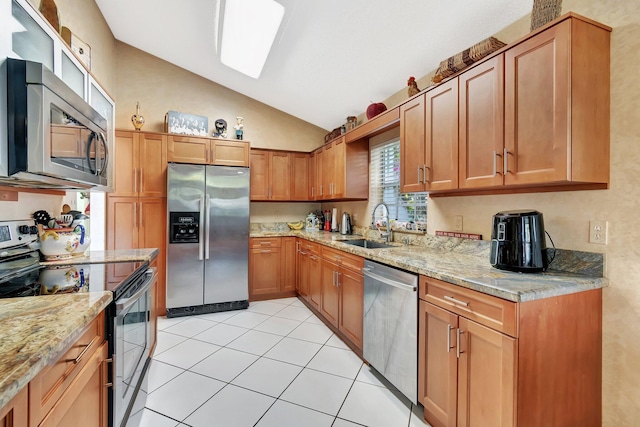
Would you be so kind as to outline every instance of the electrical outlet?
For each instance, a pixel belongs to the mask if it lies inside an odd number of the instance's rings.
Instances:
[[[589,243],[599,244],[606,245],[608,238],[608,221],[592,220],[589,223]]]
[[[353,222],[355,223],[358,219],[358,215],[359,214],[355,213],[353,215]]]
[[[463,231],[463,216],[461,215],[458,215],[454,216],[454,231]]]

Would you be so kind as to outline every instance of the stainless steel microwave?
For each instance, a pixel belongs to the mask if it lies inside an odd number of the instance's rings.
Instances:
[[[8,176],[0,181],[22,186],[81,189],[108,185],[108,171],[109,153],[107,141],[107,121],[61,80],[40,63],[7,58],[7,84]]]

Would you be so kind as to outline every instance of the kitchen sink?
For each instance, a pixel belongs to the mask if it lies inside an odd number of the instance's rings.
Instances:
[[[389,248],[393,247],[395,246],[371,240],[361,239],[356,240],[346,240],[341,242],[343,243],[360,247],[368,249]]]

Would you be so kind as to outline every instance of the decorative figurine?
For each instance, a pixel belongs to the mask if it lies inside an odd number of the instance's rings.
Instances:
[[[415,77],[411,76],[408,80],[407,84],[408,86],[408,97],[412,97],[420,92],[420,90],[417,85],[417,83],[415,79]]]
[[[136,114],[132,115],[131,118],[132,123],[135,129],[135,130],[140,131],[143,126],[145,122],[144,116],[140,115],[139,102],[137,102],[136,105]]]
[[[227,138],[227,122],[223,119],[217,119],[215,122],[215,129],[213,135],[215,137],[223,138]]]
[[[237,121],[237,123],[234,127],[236,134],[236,139],[239,140],[243,140],[243,117],[236,117]]]
[[[348,131],[354,129],[357,125],[357,117],[355,116],[348,116],[346,120],[346,130]]]

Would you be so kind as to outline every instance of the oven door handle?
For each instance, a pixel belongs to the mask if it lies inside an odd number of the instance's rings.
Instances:
[[[128,298],[122,299],[116,301],[116,316],[118,316],[124,311],[128,309],[145,293],[150,289],[153,283],[156,279],[156,274],[155,269],[150,269],[152,274],[146,273],[150,276],[144,284],[135,294]]]

